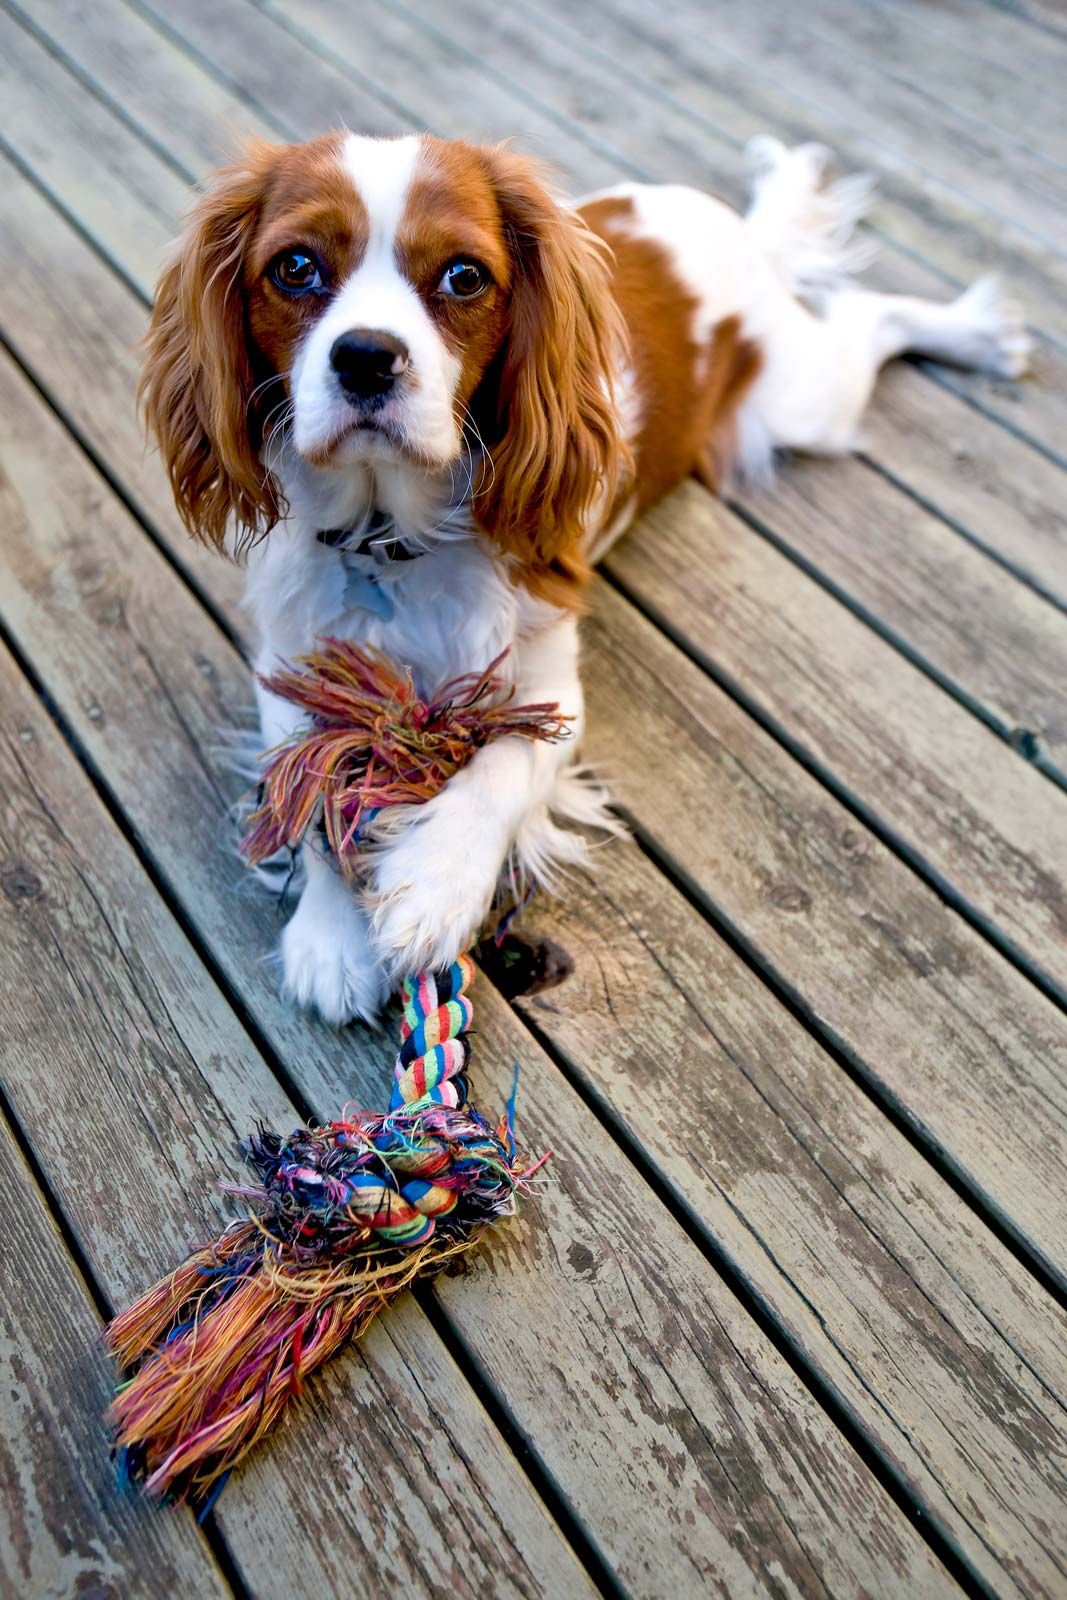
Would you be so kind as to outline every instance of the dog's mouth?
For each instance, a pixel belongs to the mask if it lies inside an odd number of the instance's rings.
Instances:
[[[371,414],[354,414],[342,422],[327,442],[300,451],[307,461],[316,466],[328,466],[340,464],[347,460],[357,459],[365,452],[379,455],[383,454],[417,460],[417,454],[409,449],[401,429],[392,420]]]

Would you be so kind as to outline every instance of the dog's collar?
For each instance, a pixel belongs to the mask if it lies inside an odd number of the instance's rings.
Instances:
[[[395,534],[395,519],[375,507],[357,527],[346,529],[319,529],[315,537],[321,544],[337,552],[345,572],[344,602],[347,607],[368,610],[387,623],[393,616],[396,608],[390,584],[379,581],[395,563],[410,561],[427,553],[426,544],[411,544]],[[365,563],[368,559],[372,564],[369,570]]]
[[[395,518],[375,507],[367,519],[354,528],[334,528],[317,530],[316,538],[321,544],[341,552],[346,556],[369,556],[380,566],[402,561],[410,561],[426,553],[426,547],[411,544],[395,534]]]

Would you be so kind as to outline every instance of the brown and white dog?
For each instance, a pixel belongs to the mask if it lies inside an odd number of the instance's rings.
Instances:
[[[487,747],[432,801],[395,821],[360,898],[311,841],[302,847],[302,895],[281,941],[286,989],[332,1022],[373,1015],[397,975],[448,962],[477,934],[504,871],[541,883],[582,854],[581,835],[560,824],[604,820],[602,793],[581,779],[574,759],[582,721],[577,618],[589,565],[644,507],[692,471],[717,484],[729,473],[766,473],[776,450],[848,452],[881,363],[906,350],[1015,377],[1025,366],[1027,345],[1019,313],[985,280],[948,305],[863,291],[849,281],[863,254],[849,236],[870,191],[862,178],[823,185],[824,150],[757,141],[754,199],[745,218],[709,195],[679,186],[621,185],[572,207],[553,199],[534,163],[515,152],[417,136],[380,140],[339,132],[296,147],[253,146],[206,190],[162,279],[148,337],[143,396],[184,520],[196,537],[222,547],[232,527],[248,558],[248,602],[258,630],[258,671],[308,651],[323,634],[357,638],[412,666],[420,689],[486,665],[505,648],[519,701],[558,701],[577,737],[559,746],[506,739]],[[263,749],[294,732],[294,709],[259,689]]]

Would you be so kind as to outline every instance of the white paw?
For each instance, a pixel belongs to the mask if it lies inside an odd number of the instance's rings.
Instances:
[[[380,960],[394,978],[402,979],[424,970],[446,967],[473,944],[488,915],[507,852],[507,841],[473,811],[467,799],[475,793],[453,781],[436,797],[418,809],[393,842],[383,846],[373,875],[372,926]]]
[[[351,889],[321,862],[312,873],[296,910],[281,936],[284,993],[303,1007],[317,1011],[326,1022],[337,1026],[355,1019],[374,1021],[387,995],[387,984],[372,947],[367,916]],[[325,883],[321,875],[324,871],[334,883]]]
[[[1019,378],[1027,371],[1032,348],[1020,304],[1005,295],[996,277],[988,276],[977,281],[952,304],[952,311],[960,329],[959,362],[1005,378]]]

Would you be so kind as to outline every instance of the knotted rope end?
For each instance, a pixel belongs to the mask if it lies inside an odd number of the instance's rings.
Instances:
[[[513,1132],[514,1094],[496,1130],[467,1102],[463,1070],[472,1009],[465,992],[474,970],[465,956],[444,974],[424,974],[405,986],[404,1020],[391,1109],[382,1115],[347,1108],[339,1121],[298,1128],[285,1137],[261,1128],[244,1143],[256,1181],[227,1188],[248,1202],[248,1212],[110,1323],[106,1342],[123,1366],[137,1371],[118,1391],[109,1413],[123,1472],[154,1496],[202,1500],[268,1431],[307,1378],[417,1279],[433,1277],[478,1243],[488,1227],[515,1212],[517,1196],[540,1165],[517,1152]]]

